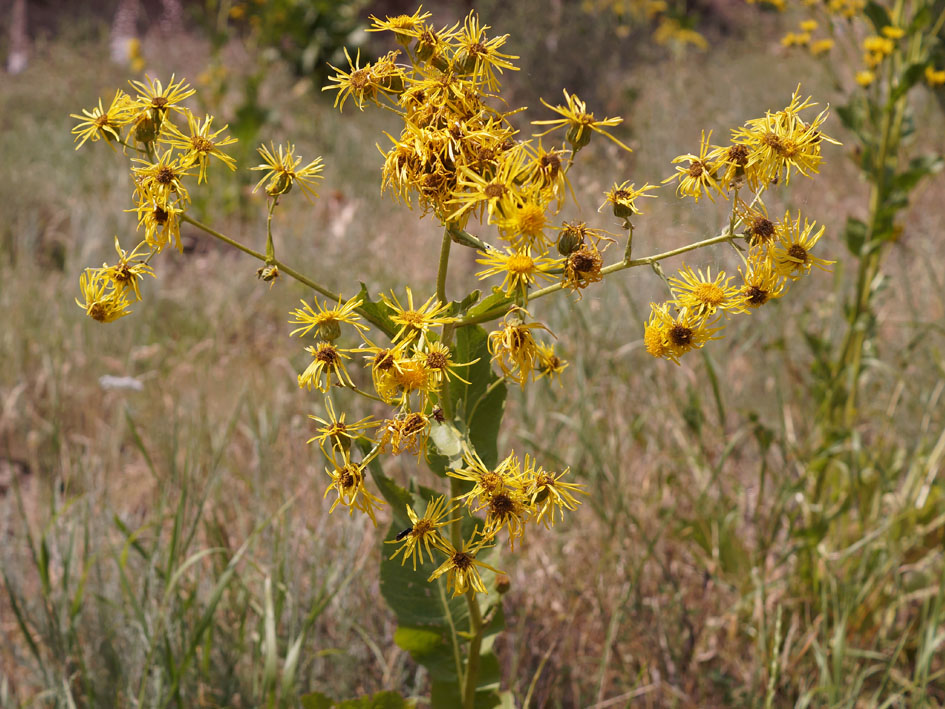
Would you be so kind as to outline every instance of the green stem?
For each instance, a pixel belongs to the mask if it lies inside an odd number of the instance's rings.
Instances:
[[[450,229],[446,228],[443,235],[437,273],[436,294],[439,301],[444,304],[448,303],[446,295],[446,284],[449,261],[450,250],[452,241]]]
[[[237,249],[267,264],[267,256],[229,237],[190,217],[185,213],[181,213],[180,219]],[[271,263],[277,267],[279,271],[294,279],[326,297],[337,302],[343,302],[342,296],[326,288],[293,269],[277,259],[273,259]],[[392,335],[387,326],[372,314],[359,307],[355,310],[366,320],[383,332]]]
[[[272,197],[269,201],[267,219],[267,231],[266,254],[266,261],[267,265],[272,265],[275,261],[274,245],[271,225],[273,213],[278,201],[278,197]]]
[[[470,625],[470,640],[465,677],[465,685],[463,689],[463,709],[474,709],[475,703],[475,696],[479,671],[480,656],[484,625],[476,592],[470,588],[466,590],[466,599],[469,611]]]
[[[733,239],[735,235],[726,229],[724,232],[714,237],[668,251],[637,259],[624,260],[610,265],[601,269],[601,275],[605,276],[625,269],[654,264],[662,260],[701,248]],[[457,323],[455,327],[463,327],[493,320],[506,314],[511,306],[506,305],[498,307],[476,316],[464,318]],[[565,287],[565,282],[560,282],[535,291],[529,296],[529,300],[533,300],[561,290]]]

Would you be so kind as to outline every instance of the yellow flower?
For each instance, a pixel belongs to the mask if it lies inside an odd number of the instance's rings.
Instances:
[[[229,136],[220,139],[216,138],[227,129],[227,125],[211,134],[210,129],[213,119],[211,115],[206,115],[203,122],[198,121],[193,114],[188,111],[187,116],[190,135],[185,136],[177,127],[170,123],[167,124],[167,135],[161,139],[169,145],[184,151],[180,158],[181,167],[189,167],[195,164],[199,165],[198,185],[206,180],[206,170],[211,156],[215,157],[225,164],[232,172],[236,170],[236,162],[234,158],[220,151],[219,147],[237,143],[237,139]]]
[[[514,148],[502,154],[497,168],[481,174],[464,165],[459,168],[457,191],[450,203],[458,205],[448,217],[446,221],[455,221],[468,211],[485,208],[490,218],[495,214],[501,217],[511,214],[513,209],[522,203],[523,199],[517,187],[518,176],[523,172],[527,154],[520,143]]]
[[[514,550],[515,541],[524,537],[526,524],[531,512],[525,492],[521,485],[515,486],[507,486],[481,494],[478,498],[478,505],[471,511],[478,512],[485,510],[486,514],[482,534],[486,537],[494,537],[504,529],[508,531],[510,548]]]
[[[430,374],[433,384],[437,388],[451,377],[467,384],[471,384],[456,373],[455,368],[468,366],[480,360],[478,358],[469,362],[459,363],[452,361],[452,354],[448,346],[440,342],[431,342],[424,339],[414,356],[417,360],[421,360],[425,368]]]
[[[102,138],[109,142],[112,140],[121,141],[120,128],[130,121],[130,98],[119,89],[111,102],[108,109],[104,109],[100,98],[97,106],[90,110],[82,109],[82,114],[69,114],[80,121],[71,131],[76,137],[76,151],[88,140],[94,142]]]
[[[875,72],[868,70],[862,70],[857,72],[855,79],[858,84],[863,87],[866,87],[870,85],[875,81],[876,77]]]
[[[647,352],[656,357],[664,357],[679,365],[679,357],[692,350],[700,348],[711,339],[717,339],[715,333],[722,328],[712,326],[718,321],[697,314],[687,309],[682,309],[675,316],[669,312],[668,304],[658,305],[652,302],[650,320],[645,324],[644,341]]]
[[[493,469],[487,467],[475,452],[467,449],[464,453],[464,459],[465,467],[447,471],[447,476],[474,484],[470,490],[455,499],[460,500],[465,500],[468,506],[472,506],[475,499],[479,501],[507,489],[522,489],[524,485],[521,473],[521,469],[516,455],[512,452]]]
[[[648,191],[658,189],[658,185],[645,184],[639,189],[635,188],[635,184],[628,181],[619,184],[615,182],[613,187],[605,194],[605,200],[599,208],[599,213],[606,205],[610,204],[615,217],[625,219],[643,213],[635,204],[635,200],[641,197],[655,197],[655,195],[644,194]]]
[[[602,262],[602,257],[597,247],[593,244],[585,244],[568,254],[565,263],[565,281],[567,286],[573,290],[580,296],[580,291],[591,283],[601,281],[603,277],[601,272]]]
[[[557,376],[561,384],[560,376],[563,371],[569,364],[566,360],[561,359],[555,352],[553,345],[539,342],[536,343],[537,365],[535,369],[538,373],[535,380],[546,377],[550,380]]]
[[[328,79],[336,84],[323,86],[322,91],[339,90],[333,106],[343,112],[343,106],[348,97],[352,97],[359,109],[363,110],[365,99],[375,101],[379,92],[400,93],[404,87],[404,75],[393,61],[398,53],[392,53],[378,62],[376,66],[369,63],[362,67],[360,65],[360,49],[357,53],[355,60],[351,60],[348,50],[344,48],[345,56],[349,64],[348,73],[329,64],[336,74]]]
[[[165,206],[175,194],[182,205],[189,202],[189,194],[182,181],[186,177],[192,177],[192,173],[187,171],[191,168],[181,165],[177,157],[172,157],[173,150],[169,149],[161,155],[156,163],[152,163],[145,159],[133,158],[133,162],[138,162],[142,166],[133,168],[136,185],[136,195],[139,202],[152,202]]]
[[[443,314],[449,309],[449,304],[444,303],[432,304],[436,296],[431,296],[421,307],[415,308],[411,289],[406,286],[407,300],[407,307],[402,305],[395,294],[391,290],[391,299],[381,293],[380,298],[391,311],[391,321],[400,327],[392,340],[408,342],[427,332],[430,328],[453,322],[457,319]]]
[[[345,451],[350,450],[350,442],[360,437],[362,432],[377,425],[370,416],[353,423],[346,423],[346,412],[342,412],[340,416],[336,416],[331,398],[327,396],[325,397],[328,419],[324,419],[318,416],[309,414],[309,418],[320,424],[316,435],[306,441],[308,444],[317,441],[321,449],[326,456],[331,457],[332,453],[326,449],[326,443],[330,445],[331,451]]]
[[[277,154],[273,144],[268,149],[264,144],[257,149],[265,163],[249,169],[267,171],[254,188],[254,193],[263,183],[267,183],[264,191],[270,196],[275,197],[288,193],[296,182],[309,200],[318,196],[312,186],[313,180],[320,179],[323,168],[322,158],[318,157],[303,167],[299,167],[303,161],[301,157],[293,155],[295,147],[292,143],[286,143],[284,148],[281,144]]]
[[[332,378],[335,377],[335,386],[354,386],[353,382],[344,365],[344,359],[351,359],[330,342],[326,341],[319,341],[315,347],[305,347],[306,351],[312,355],[313,359],[307,368],[298,378],[299,386],[309,389],[316,388],[323,392],[327,392],[332,385]]]
[[[833,48],[835,43],[833,39],[827,38],[825,39],[817,40],[810,45],[810,51],[812,55],[817,56],[828,52]]]
[[[602,128],[619,125],[624,120],[620,117],[608,118],[596,121],[592,113],[587,112],[585,103],[576,96],[563,90],[566,106],[552,106],[542,99],[541,103],[563,117],[559,119],[532,121],[532,125],[548,125],[552,127],[535,136],[539,137],[545,135],[559,128],[567,128],[566,139],[575,152],[587,145],[591,138],[591,132],[597,132],[612,141],[625,150],[632,152],[630,148]]]
[[[397,41],[405,46],[418,36],[424,25],[424,21],[432,16],[430,12],[422,13],[422,4],[413,15],[400,15],[393,17],[387,16],[383,22],[371,14],[372,25],[366,31],[370,32],[387,31],[393,32]]]
[[[945,84],[945,69],[941,70],[936,70],[930,65],[925,68],[924,75],[929,86],[933,87]]]
[[[361,331],[367,331],[368,327],[360,323],[360,318],[356,311],[363,301],[354,296],[343,303],[339,302],[337,306],[329,308],[327,300],[323,306],[315,299],[315,310],[302,299],[302,308],[295,309],[291,314],[294,318],[289,323],[301,325],[289,334],[304,336],[314,329],[319,337],[326,340],[335,340],[340,334],[340,324],[349,324]]]
[[[465,19],[461,34],[457,38],[457,48],[453,65],[458,70],[472,76],[474,80],[483,82],[492,91],[499,91],[499,83],[495,75],[495,70],[501,74],[503,69],[518,70],[510,61],[519,57],[498,52],[498,48],[505,44],[508,35],[486,39],[484,35],[489,26],[480,26],[476,13],[472,10]]]
[[[822,226],[816,233],[812,233],[817,223],[810,223],[805,219],[803,229],[800,225],[801,215],[792,221],[788,212],[782,222],[778,240],[775,244],[772,255],[773,265],[776,273],[791,280],[796,280],[810,272],[811,266],[815,265],[819,268],[826,271],[833,262],[813,256],[810,252],[824,233],[826,228]]]
[[[169,109],[181,112],[185,109],[179,104],[196,92],[182,79],[175,84],[173,74],[168,85],[165,89],[160,80],[153,79],[149,76],[145,76],[145,82],[131,80],[129,82],[138,92],[137,102],[139,106],[150,111],[155,121],[160,124]]]
[[[103,264],[102,273],[113,285],[115,289],[127,295],[129,290],[134,294],[136,301],[141,299],[138,284],[139,280],[145,275],[156,276],[153,270],[146,261],[135,261],[141,257],[138,253],[139,249],[146,246],[146,242],[139,243],[130,254],[123,250],[116,235],[115,240],[115,247],[119,257],[118,263],[113,266]]]
[[[547,204],[542,201],[541,191],[533,189],[531,195],[522,195],[521,199],[513,202],[503,210],[498,210],[489,221],[499,229],[502,238],[506,240],[515,248],[520,250],[524,247],[534,246],[543,251],[552,243],[543,230],[548,226]]]
[[[397,455],[404,451],[410,452],[418,457],[422,455],[429,435],[429,417],[420,412],[403,412],[398,414],[393,418],[383,421],[378,428],[381,435],[379,446],[381,450],[385,452],[389,450],[392,455]]]
[[[751,247],[760,247],[770,245],[776,238],[779,225],[770,219],[763,204],[759,202],[760,207],[751,206],[740,200],[736,206],[735,212],[738,219],[745,228],[743,234]]]
[[[815,31],[819,26],[816,20],[809,19],[800,22],[800,27],[803,32],[809,33]]]
[[[182,252],[182,246],[180,234],[180,216],[183,212],[170,202],[160,203],[153,198],[143,200],[132,210],[125,210],[137,212],[138,228],[145,227],[145,240],[149,246],[159,252],[169,243],[174,242],[178,250]]]
[[[781,297],[785,291],[785,280],[774,269],[770,260],[756,258],[749,261],[749,266],[746,273],[742,274],[744,283],[740,290],[746,306],[753,308],[761,307],[771,300]]]
[[[87,315],[98,322],[109,323],[130,313],[128,300],[124,290],[115,288],[114,284],[105,274],[102,269],[87,268],[80,276],[80,288],[85,299],[84,303],[76,299],[77,305],[85,310]]]
[[[566,509],[573,512],[580,503],[574,494],[587,494],[580,484],[565,482],[561,480],[571,469],[565,468],[561,473],[547,472],[526,454],[524,461],[523,477],[527,480],[525,492],[537,523],[549,527],[554,525],[556,512],[562,520]]]
[[[421,564],[425,563],[425,553],[432,562],[434,548],[449,553],[449,548],[446,541],[438,530],[458,520],[459,518],[446,519],[458,509],[458,505],[447,508],[447,501],[443,495],[428,501],[423,516],[418,516],[410,504],[406,505],[407,513],[411,522],[411,526],[397,534],[396,538],[385,543],[402,543],[391,556],[391,560],[402,554],[402,566],[408,559],[412,560],[413,569],[416,570],[418,558]]]
[[[715,179],[708,155],[710,146],[711,130],[707,137],[703,130],[701,137],[699,155],[687,154],[673,158],[672,163],[677,165],[675,174],[663,180],[663,184],[677,180],[677,194],[681,196],[691,196],[697,203],[704,192],[714,202],[713,191],[725,196],[723,189]],[[688,162],[688,166],[678,165],[684,162]]]
[[[684,267],[679,273],[678,277],[672,277],[668,279],[674,299],[672,303],[681,309],[685,309],[697,316],[709,316],[720,310],[732,313],[746,312],[737,287],[730,285],[732,278],[727,276],[721,271],[712,279],[710,267],[703,273],[701,269],[694,271],[689,267]]]
[[[523,388],[536,363],[538,355],[537,345],[531,331],[535,329],[543,329],[550,332],[544,325],[536,322],[526,323],[522,319],[528,313],[520,308],[513,308],[495,330],[488,335],[488,348],[493,360],[499,367],[505,377],[515,379]]]
[[[736,186],[745,176],[745,169],[748,163],[750,149],[748,145],[741,143],[735,143],[728,146],[716,146],[709,153],[707,157],[710,171],[720,185],[726,189]]]
[[[488,540],[483,538],[474,543],[470,540],[464,543],[461,550],[456,550],[449,541],[444,540],[445,549],[443,550],[447,555],[446,561],[432,573],[427,581],[431,582],[447,573],[447,591],[452,590],[454,597],[465,594],[468,589],[485,594],[487,590],[478,571],[479,567],[486,568],[494,572],[499,573],[497,569],[476,559],[475,555],[485,546]]]
[[[905,29],[899,27],[893,26],[884,26],[881,31],[883,36],[889,39],[895,40],[903,37],[906,33]]]
[[[504,274],[504,279],[501,287],[509,297],[517,291],[525,299],[529,287],[535,285],[540,277],[551,282],[555,278],[547,273],[553,269],[561,266],[561,260],[542,257],[533,258],[530,247],[527,246],[514,252],[507,248],[504,254],[497,251],[490,251],[476,262],[488,267],[475,275],[482,280],[494,275]]]
[[[331,457],[332,469],[326,468],[326,472],[332,480],[325,493],[325,498],[334,489],[338,496],[329,509],[330,514],[340,503],[348,508],[350,517],[356,509],[367,514],[376,527],[377,523],[375,513],[384,503],[381,499],[368,492],[365,486],[364,464],[358,464],[351,461],[347,451],[342,451],[339,458]]]

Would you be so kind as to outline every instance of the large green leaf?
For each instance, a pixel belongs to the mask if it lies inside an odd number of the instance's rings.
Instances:
[[[887,9],[885,7],[874,0],[869,0],[864,9],[864,13],[870,20],[874,26],[876,33],[880,33],[884,27],[889,26],[893,24]]]
[[[481,326],[468,326],[457,329],[453,358],[460,362],[473,362],[462,375],[470,382],[455,381],[451,383],[451,396],[457,416],[464,422],[469,440],[484,463],[492,468],[498,461],[497,438],[505,403],[506,385],[492,370],[490,354],[488,350],[488,335]]]
[[[372,301],[365,285],[362,281],[358,296],[362,301],[360,308],[366,314],[369,321],[385,333],[388,337],[392,338],[399,328],[390,320],[390,310],[387,305],[382,302],[378,302]]]

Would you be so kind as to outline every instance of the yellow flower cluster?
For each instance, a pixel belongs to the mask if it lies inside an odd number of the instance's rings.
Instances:
[[[689,164],[676,167],[676,174],[665,181],[677,180],[677,193],[698,200],[702,195],[732,197],[732,238],[739,237],[745,242],[744,269],[740,269],[741,284],[733,285],[733,278],[720,271],[715,273],[684,267],[677,276],[667,279],[673,298],[662,304],[653,303],[644,331],[644,346],[652,356],[666,358],[678,364],[681,356],[718,337],[726,319],[733,315],[747,313],[783,295],[790,283],[809,273],[812,266],[825,269],[832,263],[813,255],[812,250],[824,232],[798,214],[793,219],[788,211],[780,222],[771,220],[760,196],[776,184],[788,183],[793,172],[808,176],[818,172],[823,142],[837,142],[819,131],[828,113],[823,111],[809,123],[801,119],[800,112],[815,105],[810,99],[802,100],[798,89],[785,109],[749,121],[732,132],[732,145],[712,146],[704,133],[699,153],[680,156],[672,162]],[[755,195],[750,204],[738,197],[741,185],[749,186]]]
[[[523,539],[529,524],[537,524],[549,527],[568,510],[573,510],[579,505],[576,494],[583,494],[578,484],[562,481],[568,470],[558,473],[546,471],[526,455],[522,462],[513,451],[493,468],[488,468],[473,452],[465,451],[464,467],[449,471],[448,475],[472,485],[471,490],[448,503],[443,496],[429,500],[423,516],[418,515],[411,505],[405,508],[412,524],[390,542],[400,544],[391,558],[401,555],[402,564],[411,559],[415,570],[418,559],[422,564],[428,555],[431,560],[436,558],[434,550],[445,558],[430,576],[429,581],[447,574],[447,587],[456,597],[469,589],[483,593],[487,591],[478,568],[486,568],[497,573],[495,568],[477,559],[475,554],[493,545],[498,535],[504,530],[513,549],[516,541]],[[458,548],[440,530],[458,518],[448,518],[459,508],[464,503],[471,513],[485,513],[484,526]]]
[[[128,313],[128,304],[141,298],[138,284],[142,275],[155,275],[149,264],[152,257],[170,243],[181,249],[180,220],[190,200],[185,181],[193,178],[195,169],[198,184],[206,180],[206,171],[211,157],[218,159],[231,169],[235,169],[235,161],[219,149],[236,141],[232,138],[220,136],[226,129],[212,130],[213,117],[208,115],[202,121],[181,103],[195,93],[184,80],[175,81],[173,76],[165,88],[161,81],[148,77],[144,82],[132,81],[135,97],[119,89],[106,109],[100,101],[96,107],[71,116],[79,121],[72,131],[79,148],[87,142],[105,141],[144,156],[132,159],[131,175],[134,183],[133,208],[129,210],[137,215],[139,229],[144,231],[143,239],[127,254],[115,240],[119,258],[117,265],[85,270],[79,280],[85,303],[77,301],[90,317],[101,322],[110,322]],[[187,118],[186,132],[173,123],[176,116]]]
[[[692,197],[696,202],[705,194],[712,201],[716,195],[726,198],[745,184],[756,193],[782,181],[787,184],[794,172],[806,176],[816,173],[822,160],[821,149],[824,142],[837,143],[819,130],[829,114],[826,108],[808,123],[800,117],[800,112],[815,105],[810,98],[801,99],[799,86],[787,107],[778,112],[766,112],[765,116],[747,121],[744,125],[731,131],[731,143],[727,145],[711,145],[711,132],[707,135],[703,132],[698,154],[688,154],[677,157],[672,162],[677,165],[675,174],[665,179],[664,183],[676,181],[678,195]]]

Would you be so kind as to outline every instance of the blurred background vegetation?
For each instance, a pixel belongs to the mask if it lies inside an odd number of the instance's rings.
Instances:
[[[384,690],[423,695],[426,677],[392,639],[393,619],[377,604],[379,535],[362,520],[328,516],[320,461],[305,444],[321,400],[295,386],[305,354],[288,336],[287,312],[307,293],[295,283],[262,284],[249,259],[185,232],[185,254],[166,253],[133,316],[101,327],[74,305],[79,270],[110,257],[114,237],[134,230],[125,164],[100,143],[75,154],[68,116],[143,74],[189,78],[203,105],[241,141],[233,153],[244,167],[256,164],[256,143],[292,139],[302,156],[325,158],[326,176],[317,204],[286,200],[276,226],[281,256],[348,294],[363,280],[374,293],[408,281],[417,292],[432,292],[439,238],[434,225],[379,194],[381,130],[395,131],[396,117],[376,111],[336,113],[320,91],[328,62],[344,67],[343,45],[370,58],[389,48],[363,30],[369,17],[415,10],[402,1],[134,2],[87,4],[13,1],[0,6],[4,57],[23,49],[26,63],[0,80],[0,196],[0,363],[0,707],[296,706],[307,691],[348,699]],[[507,441],[554,465],[570,465],[591,494],[566,526],[537,537],[503,564],[513,582],[504,607],[510,628],[498,647],[504,687],[534,706],[942,706],[945,702],[945,475],[945,270],[941,265],[944,179],[933,175],[913,191],[883,269],[855,423],[840,433],[825,426],[824,404],[834,385],[824,359],[840,337],[856,270],[842,236],[847,215],[865,215],[868,189],[857,173],[855,139],[834,119],[827,130],[845,145],[829,151],[820,177],[791,184],[787,206],[828,225],[822,252],[837,262],[831,274],[819,273],[679,367],[648,357],[642,347],[642,320],[663,286],[650,272],[619,276],[576,302],[562,297],[541,310],[570,363],[563,384],[510,395]],[[822,103],[842,101],[842,91],[812,57],[783,50],[784,16],[740,3],[704,0],[666,9],[679,26],[697,29],[706,43],[654,41],[654,19],[627,19],[616,2],[505,3],[487,0],[474,7],[521,59],[505,80],[509,104],[530,106],[529,119],[544,118],[537,97],[556,102],[562,88],[579,92],[598,116],[622,115],[629,156],[598,140],[583,152],[577,200],[561,216],[615,228],[596,208],[614,181],[658,182],[671,173],[670,159],[695,149],[701,129],[721,131],[786,103],[798,82]],[[265,241],[265,201],[250,192],[252,173],[216,170],[209,190],[194,190],[194,215],[259,248]],[[664,188],[636,224],[635,251],[644,254],[712,236],[727,219],[725,205],[680,203]],[[945,152],[942,110],[929,92],[914,102],[912,145]],[[473,3],[425,3],[441,25],[463,18]],[[456,255],[457,289],[474,284],[474,254]],[[732,267],[735,254],[718,250],[712,267]],[[26,6],[25,36],[17,36],[17,13]],[[344,401],[359,417],[370,408]]]

